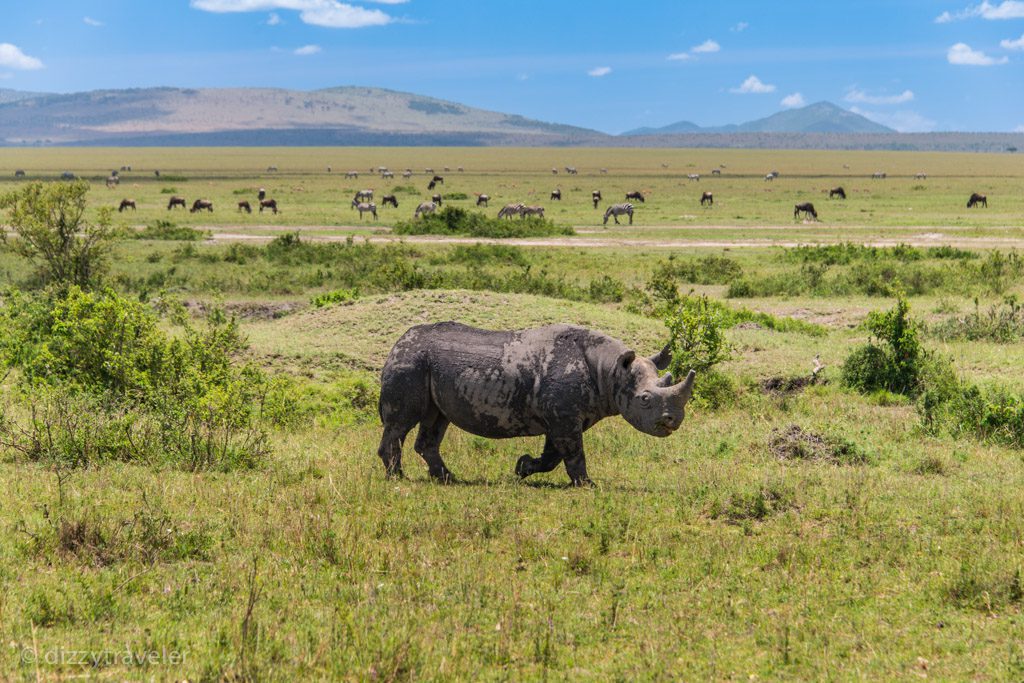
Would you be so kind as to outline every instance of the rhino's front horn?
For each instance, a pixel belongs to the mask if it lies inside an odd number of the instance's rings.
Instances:
[[[671,373],[667,373],[657,381],[656,386],[663,388],[672,386],[674,380]]]
[[[685,404],[691,397],[696,373],[691,368],[685,380],[676,386],[675,389],[676,394],[681,397]]]

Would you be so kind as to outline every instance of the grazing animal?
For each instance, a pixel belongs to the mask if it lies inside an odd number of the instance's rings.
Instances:
[[[26,172],[25,171],[21,169],[17,169],[14,174],[16,178],[21,178],[26,176]]]
[[[703,207],[705,204],[713,206],[714,202],[713,197],[713,193],[708,191],[704,191],[702,195],[700,202]]]
[[[700,175],[698,174],[688,174],[687,178],[691,181],[699,181],[700,179]]]
[[[437,205],[433,202],[421,202],[417,207],[415,211],[414,217],[418,217],[422,214],[430,214],[434,213],[438,209]]]
[[[597,208],[599,203],[602,199],[601,191],[595,189],[592,193],[592,199],[593,205],[595,209]]]
[[[620,224],[617,217],[623,215],[628,215],[629,219],[629,224],[633,225],[633,216],[634,206],[630,203],[624,203],[622,204],[616,204],[608,207],[604,215],[603,224],[607,225],[608,218],[613,217],[615,224]]]
[[[115,175],[110,175],[106,180],[106,188],[111,189],[119,185],[120,181],[119,177]]]
[[[378,451],[388,477],[402,477],[402,446],[406,436],[418,423],[419,429],[414,448],[426,462],[431,478],[447,484],[455,479],[441,457],[439,448],[450,423],[480,437],[497,438],[545,435],[545,444],[540,457],[520,456],[514,472],[524,478],[538,472],[549,472],[562,462],[573,485],[590,485],[583,446],[583,433],[604,418],[621,414],[632,427],[652,436],[667,437],[679,428],[685,418],[685,407],[692,394],[695,372],[691,370],[683,382],[675,383],[670,374],[658,378],[658,371],[667,368],[672,356],[667,348],[650,358],[639,357],[622,342],[596,330],[561,324],[516,331],[487,331],[452,321],[411,327],[393,346],[382,369],[379,413],[384,429]]]
[[[572,166],[566,166],[565,169],[566,173],[570,175],[577,175],[578,173],[576,167]]]
[[[540,206],[525,206],[520,213],[521,218],[528,216],[537,216],[544,219],[544,213],[545,209]]]
[[[505,205],[502,209],[499,210],[497,217],[500,218],[512,218],[513,216],[520,215],[525,207],[524,203],[514,203]]]
[[[719,169],[713,169],[710,173],[714,176],[721,176],[721,170]]]
[[[476,206],[480,206],[482,205],[486,207],[488,206],[489,199],[489,195],[485,194],[478,194],[476,202]]]
[[[919,172],[913,177],[917,180],[922,180],[927,179],[927,174],[923,172]]]
[[[442,206],[442,196],[439,194],[433,194],[431,198],[431,201],[437,205],[438,207]]]
[[[167,208],[169,210],[173,209],[175,206],[179,206],[184,209],[188,207],[186,201],[183,197],[177,196],[171,196],[169,200]]]
[[[559,171],[558,170],[558,169],[553,167],[551,170],[551,171],[553,175],[557,175]]]
[[[450,172],[450,167],[446,166],[444,166],[443,169],[444,172]]]
[[[212,201],[208,200],[201,199],[197,199],[193,204],[190,210],[191,214],[202,210],[206,210],[209,212],[213,212],[213,205]]]
[[[267,172],[276,172],[278,171],[278,167],[273,165],[266,168]]]
[[[434,190],[436,187],[436,181],[431,180],[428,184],[427,188],[429,192],[430,191]]]
[[[238,210],[239,212],[244,211],[248,214],[252,214],[252,210],[250,202],[246,200],[242,200],[237,203]]]
[[[375,203],[371,202],[360,202],[355,207],[359,212],[360,217],[361,221],[364,213],[368,212],[372,214],[375,220],[378,218],[377,213],[377,208]]]
[[[118,212],[122,212],[130,207],[134,211],[137,209],[135,200],[126,198],[121,200],[118,208]]]
[[[382,179],[393,179],[394,175],[393,172],[389,171],[383,171],[381,174]]]
[[[276,200],[271,198],[272,199],[263,199],[259,201],[259,212],[262,213],[264,209],[270,209],[276,215],[278,212],[278,206]]]
[[[969,199],[967,204],[967,208],[973,208],[979,205],[987,208],[987,196],[982,194],[976,193],[972,193]]]
[[[266,191],[265,189],[261,187],[258,191],[258,200],[262,201],[262,200],[266,198]]]
[[[361,201],[369,201],[373,199],[374,190],[370,189],[364,189],[357,192],[353,200],[357,203]]]
[[[765,182],[774,181],[775,177],[772,173],[769,173],[764,176],[764,180]]]
[[[638,201],[644,204],[645,200],[643,193],[640,191],[634,191],[626,193],[625,198],[628,202],[630,200]]]
[[[829,194],[829,199],[834,199],[832,198],[837,197],[843,200],[847,198],[845,191],[843,187],[840,186],[835,188],[830,189]]]
[[[348,179],[358,179],[359,175],[360,174],[356,171],[352,170],[345,172],[345,178]]]
[[[434,175],[432,179],[432,182],[439,183],[443,185],[444,183],[444,177],[439,175]]]
[[[458,166],[457,169],[458,172],[464,172],[464,167],[462,166]]]
[[[160,171],[158,170],[154,170],[154,173],[155,177],[160,177]]]
[[[326,172],[329,173],[333,172],[332,171],[332,167],[331,166],[327,166],[326,168]]]
[[[884,172],[879,171],[872,174],[872,179],[885,179],[888,175]]]
[[[562,197],[560,189],[555,189],[557,190],[552,191],[550,195],[550,199],[553,200],[559,201],[563,198]]]
[[[63,171],[60,176],[62,180],[75,180],[77,176],[73,172],[67,171]]]
[[[432,174],[434,173],[434,169],[432,168],[425,168],[424,170],[426,174]]]
[[[800,213],[802,213],[813,218],[814,220],[818,220],[818,216],[812,203],[808,202],[796,204],[794,210],[794,219],[798,218]]]
[[[602,174],[606,174],[608,173],[608,169],[606,168],[600,168],[599,171]]]
[[[406,179],[411,178],[413,174],[411,171],[407,170],[402,173],[402,177]]]
[[[382,207],[391,204],[394,208],[398,208],[398,203],[397,199],[395,195],[391,194],[392,195],[383,195],[381,203]]]

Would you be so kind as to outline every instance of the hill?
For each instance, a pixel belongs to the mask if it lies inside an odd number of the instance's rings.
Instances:
[[[622,134],[625,136],[678,134],[685,133],[819,133],[833,134],[896,133],[892,129],[828,102],[822,101],[801,108],[782,111],[764,118],[740,124],[709,127],[701,127],[688,121],[682,121],[658,128],[640,128]]]
[[[0,100],[0,142],[9,145],[61,144],[80,145],[434,145],[543,145],[598,144],[608,135],[587,129],[538,121],[519,116],[479,109],[448,101],[407,93],[368,87],[340,87],[308,92],[266,88],[199,89],[159,88],[97,91],[67,94],[19,94]]]

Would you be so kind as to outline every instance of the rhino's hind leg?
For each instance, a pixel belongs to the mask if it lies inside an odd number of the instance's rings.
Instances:
[[[378,454],[385,467],[387,476],[400,478],[404,476],[401,466],[402,450],[404,439],[413,425],[406,427],[386,426],[378,449]]]
[[[553,442],[551,437],[546,437],[543,451],[540,458],[533,458],[528,455],[524,455],[517,461],[515,469],[515,474],[521,478],[527,477],[534,473],[543,472],[551,472],[563,459],[563,455],[555,449]]]
[[[426,462],[430,476],[437,481],[443,483],[454,483],[454,477],[441,458],[439,448],[450,422],[433,406],[430,414],[420,422],[420,426],[414,448]]]

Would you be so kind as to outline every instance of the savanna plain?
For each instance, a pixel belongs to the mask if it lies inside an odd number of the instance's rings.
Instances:
[[[10,680],[758,680],[1021,679],[1024,675],[1024,263],[1024,164],[1018,154],[699,150],[371,148],[96,149],[0,150],[0,195],[24,198],[27,187],[57,187],[65,170],[84,180],[85,223],[110,223],[110,256],[87,285],[61,287],[20,249],[12,203],[6,203],[0,264],[0,677]],[[392,344],[409,326],[447,319],[498,330],[561,322],[595,327],[650,355],[672,343],[677,371],[699,367],[697,389],[680,430],[664,440],[640,434],[618,417],[603,421],[584,436],[593,488],[572,488],[563,468],[519,480],[512,470],[520,454],[539,455],[542,438],[489,440],[451,429],[441,449],[457,483],[434,484],[407,439],[403,479],[387,479],[377,454],[379,371]],[[514,201],[545,207],[545,219],[495,220],[499,208]],[[631,224],[602,216],[628,192],[641,192]],[[379,218],[359,217],[350,200],[361,189],[373,189]],[[212,201],[213,212],[166,208],[171,196]],[[437,215],[414,219],[414,209],[436,192],[444,199]],[[793,217],[794,204],[813,201],[820,220]],[[259,189],[278,202],[279,213],[257,211]],[[966,208],[972,192],[986,194],[988,207]]]

